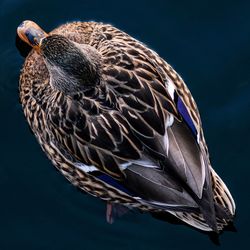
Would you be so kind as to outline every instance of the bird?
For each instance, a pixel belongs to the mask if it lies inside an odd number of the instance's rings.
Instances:
[[[220,233],[234,220],[236,207],[233,198],[225,184],[212,167],[199,113],[196,103],[183,79],[171,66],[154,51],[143,43],[111,25],[98,22],[68,22],[47,33],[33,21],[27,20],[18,25],[17,32],[20,39],[33,48],[26,58],[20,74],[19,85],[20,102],[29,125],[41,147],[53,164],[70,182],[81,190],[101,199],[107,203],[106,217],[108,222],[113,222],[116,212],[134,209],[155,214],[171,215],[186,224],[201,231]]]

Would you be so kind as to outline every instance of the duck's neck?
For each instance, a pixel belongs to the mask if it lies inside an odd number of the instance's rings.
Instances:
[[[90,46],[86,45],[80,45],[60,36],[53,36],[46,38],[42,45],[42,54],[45,60],[46,65],[50,74],[50,83],[52,87],[68,95],[73,95],[77,92],[82,91],[86,91],[92,88],[94,88],[100,83],[101,60],[100,56],[96,50]]]

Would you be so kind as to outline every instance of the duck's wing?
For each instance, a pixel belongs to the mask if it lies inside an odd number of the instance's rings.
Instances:
[[[131,131],[129,124],[119,111],[113,110],[104,110],[100,108],[99,103],[94,100],[85,97],[77,98],[72,98],[59,93],[55,98],[54,105],[50,107],[47,116],[48,125],[50,128],[51,136],[56,142],[59,148],[63,148],[72,156],[75,161],[82,164],[82,169],[86,172],[94,170],[99,170],[117,179],[121,179],[125,176],[122,171],[122,166],[126,166],[128,160],[137,160],[141,158],[142,144]]]
[[[65,96],[58,92],[53,105],[51,105],[47,114],[47,122],[51,132],[50,137],[54,148],[56,147],[62,154],[73,162],[78,169],[93,175],[100,180],[113,187],[143,202],[146,202],[154,207],[179,211],[186,210],[196,210],[198,206],[187,191],[182,187],[181,183],[170,174],[166,174],[163,166],[159,165],[159,161],[163,162],[167,159],[164,147],[164,137],[150,127],[147,130],[141,129],[134,130],[133,124],[125,112],[114,110],[108,110],[100,109],[99,104],[92,100],[83,97],[79,100]],[[152,135],[145,136],[145,131],[151,131]],[[163,145],[159,149],[158,141]],[[147,145],[147,141],[152,141],[152,143]],[[143,141],[141,137],[145,137],[146,141]],[[142,119],[141,122],[146,123]]]
[[[205,204],[200,205],[213,216],[214,212],[212,197],[208,159],[204,149],[204,142],[200,140],[201,128],[196,119],[199,115],[194,102],[184,83],[180,87],[168,73],[163,63],[157,55],[137,42],[130,43],[115,40],[114,43],[110,42],[99,51],[102,56],[104,66],[102,72],[102,85],[106,86],[108,92],[105,100],[87,98],[81,93],[71,98],[58,93],[55,97],[54,105],[50,107],[47,117],[51,132],[57,143],[62,147],[77,161],[83,164],[83,171],[99,170],[116,179],[124,179],[126,172],[129,187],[133,187],[135,181],[146,187],[154,184],[158,186],[157,193],[165,193],[165,209],[171,203],[178,206],[189,202],[190,207],[195,207],[200,200],[205,200]],[[148,173],[149,168],[167,173],[163,179],[164,174],[154,175],[156,179],[152,179]],[[151,199],[155,205],[164,205],[157,202],[156,193],[152,193]],[[137,176],[131,184],[132,177]],[[191,105],[186,101],[191,100]]]
[[[187,190],[191,191],[193,199],[197,202],[206,220],[211,227],[216,230],[215,208],[211,180],[210,165],[206,143],[202,131],[200,116],[195,102],[184,82],[178,74],[154,52],[146,48],[135,40],[130,40],[122,34],[122,38],[117,38],[112,45],[108,42],[108,46],[112,52],[104,54],[104,61],[107,66],[104,70],[107,82],[115,91],[120,98],[120,103],[125,102],[121,107],[122,113],[125,116],[136,135],[144,145],[145,151],[155,158],[159,159],[163,154],[168,160],[160,160],[165,171],[172,174],[180,181],[179,185],[184,187]],[[139,182],[144,178],[147,182],[151,177],[146,177],[148,170],[141,168],[136,174],[140,177],[135,179]],[[217,207],[217,213],[220,218],[228,218],[228,216],[224,211]],[[126,170],[131,172],[132,166]]]
[[[109,48],[112,53],[104,53],[103,57],[105,67],[103,71],[107,83],[116,93],[119,98],[120,108],[123,115],[129,123],[133,131],[143,144],[147,152],[158,160],[162,156],[168,159],[174,167],[174,169],[183,181],[187,183],[194,193],[201,199],[206,173],[206,168],[208,172],[208,156],[206,153],[206,144],[202,136],[202,129],[198,110],[194,101],[188,89],[177,73],[157,55],[152,51],[147,49],[142,45],[136,41],[132,41],[125,47],[123,41],[118,39],[118,41],[114,41],[113,46],[109,43]]]
[[[166,158],[171,158],[178,173],[200,198],[204,182],[204,164],[197,140],[199,128],[192,118],[190,110],[178,92],[176,86],[158,62],[155,55],[146,54],[143,46],[136,48],[137,43],[130,47],[116,41],[111,48],[105,48],[105,54],[101,51],[103,59],[103,76],[104,82],[116,97],[115,101],[116,109],[103,109],[98,101],[79,95],[71,98],[58,93],[52,106],[48,112],[48,123],[55,138],[78,160],[87,165],[94,166],[116,178],[121,178],[123,174],[122,170],[128,161],[143,160],[145,165],[158,165],[154,162],[164,162]],[[197,109],[192,112],[197,113]],[[148,159],[152,159],[151,163]]]

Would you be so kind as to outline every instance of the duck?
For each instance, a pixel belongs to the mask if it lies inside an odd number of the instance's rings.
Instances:
[[[20,39],[32,48],[25,60],[20,76],[19,85],[20,101],[28,123],[42,149],[53,164],[70,182],[81,190],[101,199],[107,203],[106,217],[108,222],[112,223],[118,208],[126,210],[134,209],[155,214],[170,215],[185,224],[202,231],[220,233],[234,220],[236,206],[232,196],[225,184],[212,167],[199,113],[196,103],[183,79],[171,66],[154,51],[141,42],[111,25],[97,22],[70,22],[62,25],[47,33],[37,24],[28,20],[18,25],[17,32]]]

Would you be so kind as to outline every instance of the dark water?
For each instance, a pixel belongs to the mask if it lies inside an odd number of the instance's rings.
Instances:
[[[247,249],[249,236],[250,210],[249,192],[250,178],[249,153],[250,145],[250,73],[249,69],[250,57],[250,1],[244,1],[184,1],[118,1],[71,1],[60,1],[44,0],[40,1],[18,0],[0,0],[0,27],[1,31],[0,44],[1,67],[0,72],[0,104],[1,114],[0,131],[1,135],[0,186],[0,250],[23,249],[149,249],[210,249],[217,248],[206,236],[184,226],[173,225],[156,220],[146,214],[127,214],[112,225],[106,224],[104,203],[95,198],[82,194],[67,182],[53,167],[42,152],[29,130],[18,101],[18,82],[19,72],[24,60],[15,47],[16,28],[22,20],[29,19],[34,20],[47,31],[67,21],[78,20],[93,20],[111,23],[147,44],[174,66],[187,82],[199,106],[214,167],[228,185],[235,199],[237,206],[237,217],[235,221],[238,233],[225,232],[220,238],[222,249]]]

